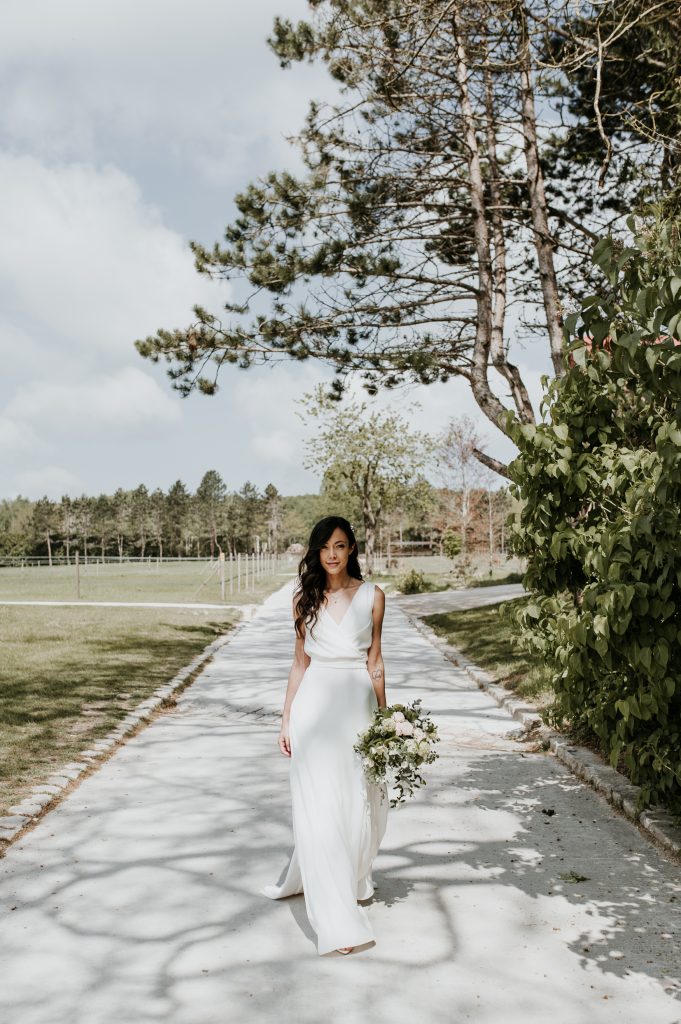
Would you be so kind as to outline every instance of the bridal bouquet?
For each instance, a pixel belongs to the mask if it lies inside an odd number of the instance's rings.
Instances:
[[[398,796],[390,801],[391,808],[406,800],[406,795],[412,796],[415,789],[427,783],[420,773],[421,765],[433,763],[438,756],[433,745],[439,741],[436,726],[428,715],[420,709],[421,700],[417,699],[408,705],[397,704],[375,710],[372,725],[359,736],[353,749],[361,756],[367,780],[379,785],[387,781],[398,790]]]

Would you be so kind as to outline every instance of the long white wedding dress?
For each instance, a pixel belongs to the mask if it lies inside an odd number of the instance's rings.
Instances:
[[[339,623],[324,606],[312,631],[307,624],[304,651],[311,659],[290,708],[290,779],[294,848],[282,882],[264,887],[260,893],[274,900],[303,892],[309,921],[317,935],[317,948],[320,955],[345,946],[357,946],[374,940],[366,909],[356,903],[373,895],[372,865],[386,829],[388,804],[387,787],[367,783],[359,755],[352,749],[359,733],[370,725],[377,701],[367,666],[367,651],[372,641],[372,614],[375,584],[364,581],[355,592]]]

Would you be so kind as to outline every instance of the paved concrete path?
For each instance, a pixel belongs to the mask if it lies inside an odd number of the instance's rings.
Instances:
[[[522,584],[503,584],[494,586],[459,589],[409,595],[396,594],[394,598],[399,606],[411,614],[421,616],[494,604],[519,597],[525,592]]]
[[[392,811],[383,847],[376,864],[377,893],[369,911],[378,939],[376,946],[348,957],[317,955],[301,897],[274,903],[256,894],[260,885],[277,879],[290,850],[288,763],[276,750],[277,725],[271,717],[281,704],[292,651],[289,587],[269,599],[179,699],[178,709],[156,719],[87,779],[0,860],[0,1018],[4,1024],[252,1024],[275,1021],[279,1024],[457,1024],[466,1020],[482,1024],[677,1024],[681,1019],[679,928],[681,870],[658,855],[629,822],[567,772],[551,755],[532,753],[507,733],[518,726],[411,626],[394,601],[388,602],[385,643],[389,700],[422,697],[440,724],[443,740],[428,786],[406,807]]]

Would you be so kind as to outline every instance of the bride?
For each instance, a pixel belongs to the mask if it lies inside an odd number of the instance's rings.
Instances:
[[[359,755],[352,749],[359,733],[369,726],[376,706],[386,707],[384,668],[381,652],[381,631],[386,598],[379,586],[362,580],[353,528],[343,516],[328,516],[317,522],[311,533],[307,550],[299,565],[299,581],[293,599],[295,651],[288,681],[278,742],[282,754],[289,756],[294,848],[282,882],[261,889],[263,895],[276,899],[303,892],[308,917],[317,937],[318,953],[350,953],[356,947],[374,940],[366,909],[357,902],[370,899],[374,890],[371,869],[387,825],[387,789],[366,781]]]

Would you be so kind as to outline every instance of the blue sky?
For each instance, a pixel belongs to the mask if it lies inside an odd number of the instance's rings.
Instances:
[[[315,474],[303,468],[303,427],[296,413],[296,399],[330,373],[312,361],[224,372],[217,396],[181,398],[171,387],[163,368],[140,358],[132,342],[160,327],[184,326],[195,302],[218,309],[220,289],[196,274],[187,244],[190,237],[212,245],[233,215],[232,196],[250,181],[274,168],[297,167],[296,155],[284,138],[302,123],[309,98],[330,96],[331,86],[321,68],[305,66],[282,72],[265,43],[274,15],[306,16],[303,0],[259,0],[251,5],[232,0],[117,0],[116,4],[94,4],[89,0],[31,0],[5,9],[0,40],[0,234],[0,351],[3,371],[0,383],[0,497],[95,493],[144,484],[166,488],[179,477],[193,490],[207,468],[217,469],[235,490],[248,479],[263,488],[270,481],[286,494],[319,489]],[[493,454],[510,458],[513,448],[478,411],[463,381],[429,387],[413,387],[406,397],[421,404],[410,414],[414,426],[437,432],[454,413],[474,414]],[[541,374],[549,370],[534,347],[516,352],[536,402]]]

